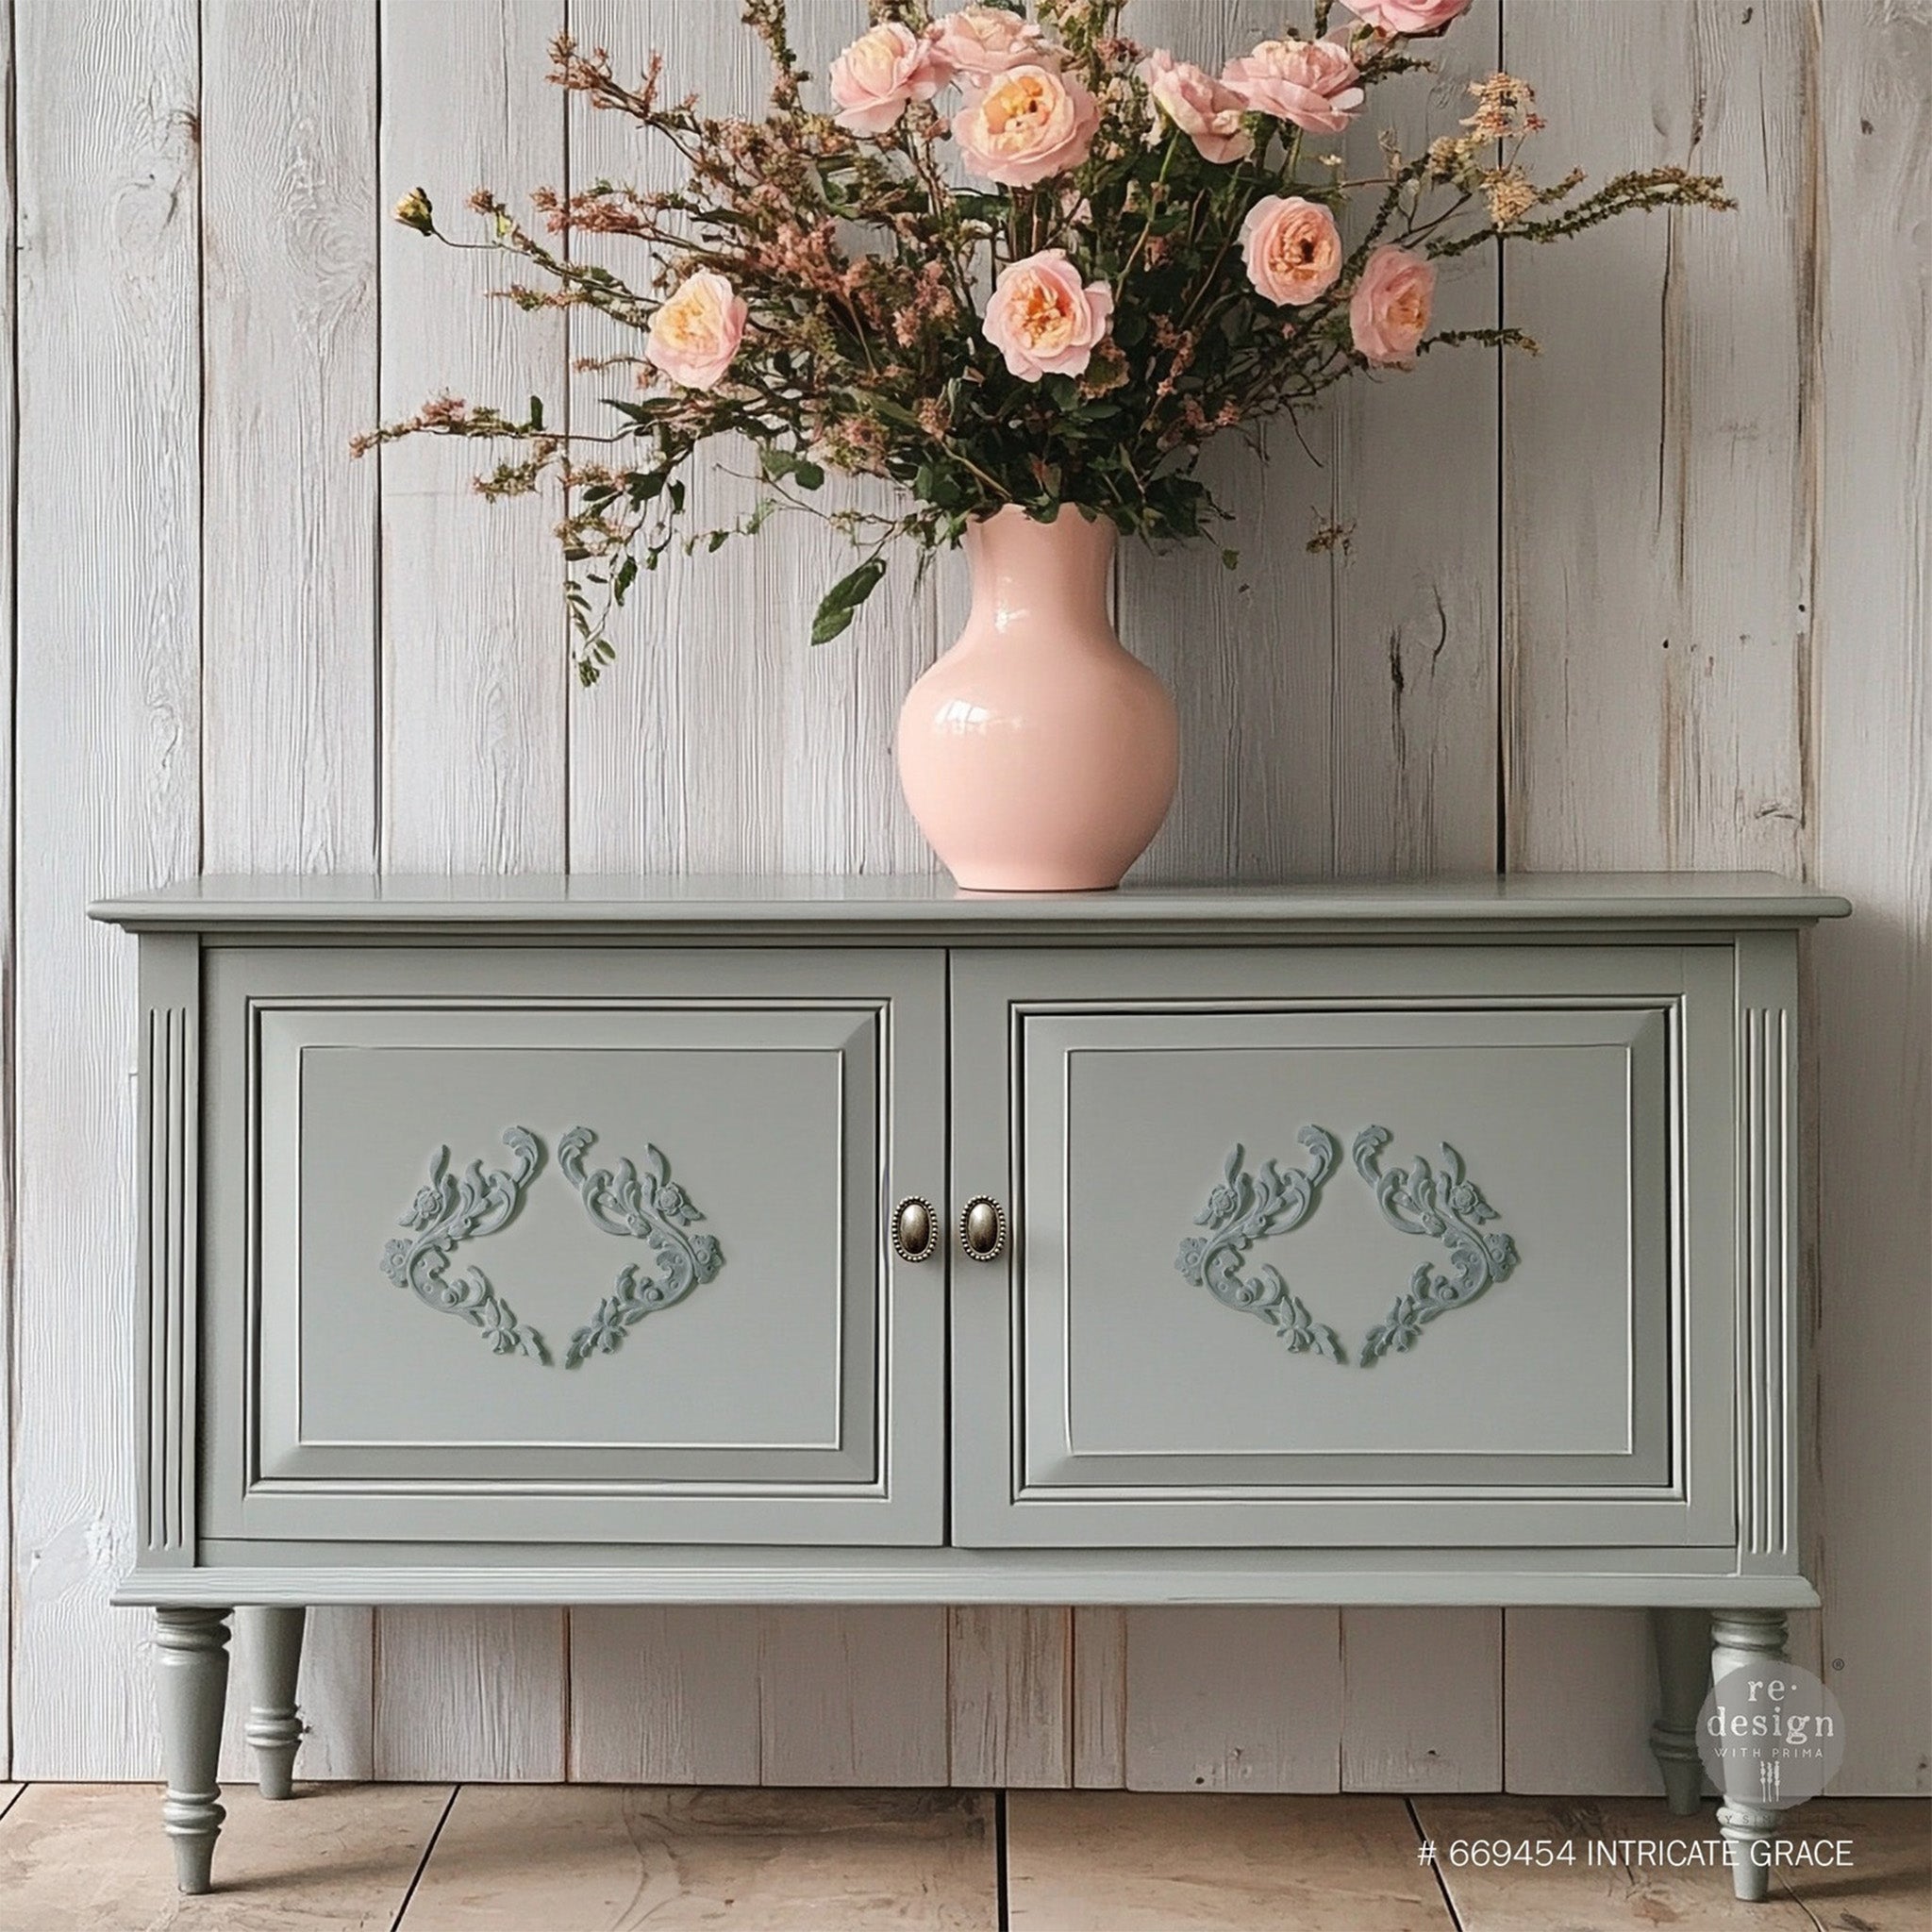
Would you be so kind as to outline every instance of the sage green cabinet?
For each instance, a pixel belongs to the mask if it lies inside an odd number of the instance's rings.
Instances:
[[[174,1839],[184,1887],[207,1887],[229,1611],[263,1606],[254,1728],[272,1796],[288,1790],[302,1608],[311,1604],[743,1602],[1621,1604],[1657,1607],[1663,1699],[1653,1739],[1674,1807],[1693,1807],[1707,1610],[1721,1658],[1781,1653],[1785,1611],[1818,1601],[1801,1567],[1797,935],[1844,903],[1775,878],[1682,875],[1016,898],[960,895],[926,881],[208,879],[94,908],[141,935],[142,1415],[136,1563],[119,1600],[157,1608]],[[1743,1794],[1723,1815],[1729,1839],[1761,1846],[1776,1820]]]
[[[202,1531],[215,1537],[504,1541],[940,1544],[943,1540],[941,1297],[916,1290],[887,1243],[886,1175],[943,1171],[943,962],[931,953],[374,950],[235,947],[209,954],[204,1005],[210,1080],[205,1324],[215,1386],[236,1393],[210,1406]]]
[[[1009,1188],[1022,1239],[954,1297],[955,1411],[976,1420],[955,1446],[955,1540],[974,1545],[1730,1545],[1736,1529],[1732,1408],[1734,1140],[1729,1101],[1733,959],[1726,948],[1229,949],[1217,955],[960,952],[953,963],[955,1191]]]

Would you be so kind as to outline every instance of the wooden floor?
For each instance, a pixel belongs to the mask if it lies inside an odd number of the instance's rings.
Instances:
[[[1687,1851],[1714,1840],[1711,1817],[1674,1823],[1658,1803],[1500,1798],[1266,1797],[1070,1792],[853,1792],[491,1786],[308,1786],[291,1804],[265,1805],[249,1790],[230,1792],[214,1896],[185,1901],[174,1893],[154,1790],[130,1786],[0,1786],[0,1932],[675,1932],[741,1927],[757,1932],[1632,1932],[1753,1926],[1759,1932],[1927,1932],[1932,1926],[1932,1806],[1919,1800],[1819,1804],[1801,1813],[1796,1842],[1850,1841],[1850,1870],[1790,1867],[1764,1907],[1736,1906],[1723,1870],[1685,1862]],[[1454,1862],[1457,1844],[1543,1841],[1575,1861],[1498,1871]]]

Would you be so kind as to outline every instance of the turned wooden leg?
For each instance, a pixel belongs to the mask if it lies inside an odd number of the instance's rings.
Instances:
[[[1741,1901],[1760,1902],[1768,1898],[1771,1849],[1776,1839],[1780,1810],[1763,1802],[1757,1765],[1744,1763],[1734,1780],[1728,1778],[1717,1815],[1721,1832],[1732,1854],[1735,1895]],[[1786,1657],[1787,1619],[1783,1611],[1718,1611],[1712,1618],[1712,1680],[1720,1683],[1729,1673],[1750,1664],[1783,1661]]]
[[[1660,1693],[1659,1714],[1650,1732],[1650,1746],[1661,1771],[1669,1809],[1676,1816],[1694,1816],[1700,1806],[1704,1777],[1695,1731],[1698,1715],[1711,1680],[1711,1636],[1709,1613],[1701,1609],[1657,1608],[1651,1612]]]
[[[251,1703],[243,1733],[254,1753],[260,1793],[267,1800],[284,1800],[291,1795],[294,1761],[304,1729],[297,1706],[297,1686],[306,1619],[305,1607],[248,1607],[238,1612],[245,1628],[252,1663]]]
[[[230,1612],[223,1609],[159,1607],[156,1612],[157,1674],[167,1788],[162,1809],[163,1828],[174,1843],[178,1889],[196,1896],[209,1890],[212,1854],[224,1818],[217,1772],[227,1677]]]

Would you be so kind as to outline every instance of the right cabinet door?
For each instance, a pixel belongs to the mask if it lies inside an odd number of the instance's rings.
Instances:
[[[990,1263],[954,1265],[954,1540],[968,1546],[1681,1546],[1732,1544],[1736,1149],[1732,1117],[1733,956],[1726,946],[1490,946],[957,953],[952,963],[955,1200],[989,1195],[1006,1208],[1012,1238]]]

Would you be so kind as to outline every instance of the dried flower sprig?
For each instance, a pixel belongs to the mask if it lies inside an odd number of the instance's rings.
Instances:
[[[761,119],[715,118],[666,94],[661,57],[626,85],[606,53],[561,36],[550,47],[552,81],[669,145],[683,162],[682,185],[648,192],[602,180],[568,194],[537,190],[525,223],[490,190],[471,197],[481,241],[448,234],[422,188],[398,201],[397,222],[453,246],[499,250],[535,274],[498,291],[523,308],[596,309],[630,344],[577,365],[630,375],[608,434],[560,434],[535,398],[521,416],[445,396],[356,441],[356,453],[421,433],[514,444],[476,483],[491,499],[558,486],[578,673],[589,684],[611,659],[609,615],[671,550],[715,549],[791,508],[821,517],[860,547],[860,560],[821,601],[812,638],[839,636],[886,575],[889,544],[908,538],[927,555],[1008,505],[1047,521],[1070,507],[1153,541],[1200,536],[1222,515],[1196,466],[1216,436],[1303,408],[1337,381],[1463,342],[1533,347],[1518,330],[1434,328],[1435,262],[1490,243],[1558,242],[1627,211],[1731,206],[1719,181],[1669,166],[1619,175],[1589,195],[1579,172],[1539,186],[1523,155],[1543,125],[1528,86],[1505,73],[1477,83],[1462,128],[1408,158],[1385,135],[1380,170],[1355,179],[1332,147],[1379,83],[1429,62],[1410,48],[1445,31],[1472,0],[1352,0],[1353,21],[1312,0],[1309,33],[1263,42],[1214,75],[1125,38],[1126,0],[1005,0],[937,13],[926,0],[869,0],[870,28],[833,64],[824,95],[798,62],[785,0],[743,0],[743,19],[771,57],[772,103]],[[758,494],[747,514],[722,528],[689,529],[685,467],[719,436],[745,437],[757,451]],[[886,478],[902,495],[891,514],[825,505],[828,472]],[[625,278],[570,245],[590,234],[641,246],[643,272]]]

